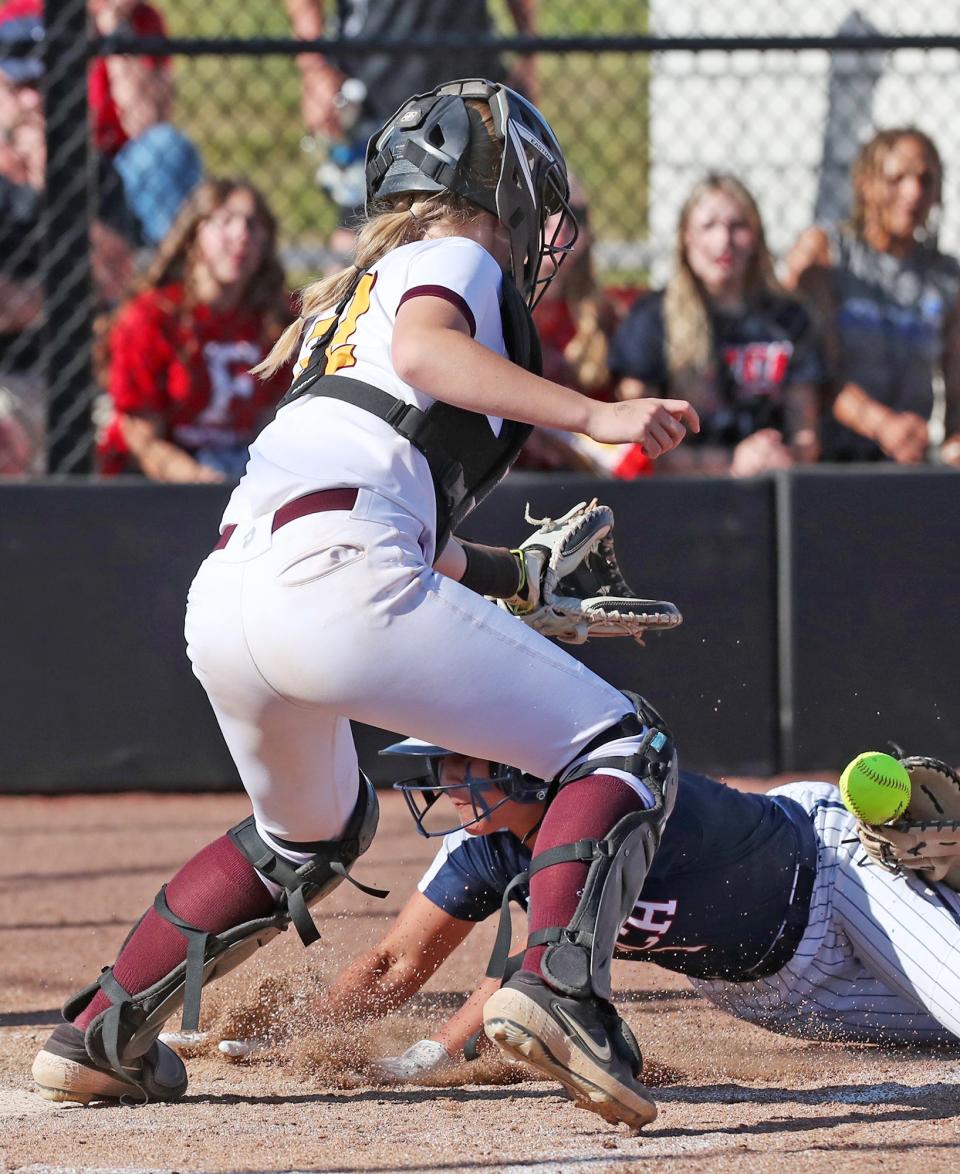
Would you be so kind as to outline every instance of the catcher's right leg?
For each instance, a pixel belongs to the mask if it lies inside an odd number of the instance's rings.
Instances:
[[[632,907],[646,872],[645,854],[638,841],[650,827],[635,792],[619,779],[596,774],[573,783],[556,798],[553,828],[545,827],[550,839],[531,867],[540,883],[536,903],[531,883],[530,924],[551,927],[563,920],[567,927],[535,929],[530,936],[522,967],[484,1005],[484,1031],[503,1051],[559,1081],[575,1101],[612,1123],[625,1122],[635,1130],[655,1119],[658,1110],[650,1092],[641,1082],[643,1058],[632,1034],[609,1000],[609,957],[618,928]]]
[[[636,1129],[656,1118],[657,1110],[651,1094],[641,1082],[642,1057],[632,1034],[610,1002],[610,963],[619,929],[638,897],[675,797],[677,770],[672,741],[657,714],[640,698],[636,698],[637,720],[626,719],[598,740],[581,765],[570,771],[543,824],[530,870],[530,935],[522,969],[488,1000],[484,1009],[484,1031],[504,1051],[560,1081],[576,1102],[614,1123],[623,1122]],[[642,729],[643,737],[636,748],[624,755],[623,741]],[[489,968],[496,976],[501,956]],[[504,947],[504,933],[497,940]]]
[[[362,779],[357,806],[341,838],[324,843],[278,845],[261,836],[252,817],[201,851],[159,892],[153,906],[133,929],[114,964],[63,1007],[65,1021],[51,1035],[33,1064],[33,1075],[44,1097],[85,1103],[93,1099],[176,1100],[187,1088],[186,1070],[177,1055],[157,1039],[167,1018],[183,1005],[182,1029],[193,1030],[198,1026],[201,988],[240,964],[292,922],[306,945],[320,937],[306,907],[331,891],[348,876],[348,868],[371,843],[378,819],[377,797],[367,779]],[[386,895],[359,885],[373,895]]]

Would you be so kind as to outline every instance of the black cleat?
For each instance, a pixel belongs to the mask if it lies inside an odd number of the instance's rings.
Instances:
[[[83,1033],[71,1024],[63,1023],[56,1028],[34,1060],[32,1074],[41,1094],[49,1100],[87,1103],[92,1100],[127,1098],[146,1101],[175,1101],[185,1093],[188,1083],[185,1065],[173,1051],[156,1040],[142,1057],[124,1070],[130,1075],[130,1082],[125,1081],[109,1069],[100,1067],[91,1059],[85,1047]]]
[[[576,1103],[614,1124],[624,1122],[635,1130],[657,1118],[657,1108],[649,1090],[639,1080],[643,1061],[632,1035],[610,1003],[594,998],[573,998],[557,994],[532,972],[519,971],[484,1004],[484,1032],[508,1056],[526,1062],[543,1074],[558,1080]]]

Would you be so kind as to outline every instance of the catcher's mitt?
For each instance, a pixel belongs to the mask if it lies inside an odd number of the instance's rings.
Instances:
[[[911,780],[911,799],[901,819],[886,825],[869,825],[858,821],[857,829],[860,840],[871,859],[894,872],[907,868],[917,871],[928,881],[940,881],[960,892],[960,775],[950,766],[934,758],[915,756],[901,758]]]
[[[642,644],[645,631],[668,630],[683,622],[678,608],[670,602],[638,598],[625,581],[618,564],[613,541],[614,514],[609,506],[599,505],[596,500],[579,504],[558,519],[532,519],[527,506],[526,521],[538,527],[516,551],[524,578],[518,595],[498,603],[546,636],[578,645],[593,637],[630,636]]]

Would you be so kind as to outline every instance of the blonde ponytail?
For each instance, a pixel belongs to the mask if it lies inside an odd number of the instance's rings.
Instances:
[[[575,329],[573,336],[564,348],[563,355],[573,373],[577,389],[591,395],[606,385],[610,378],[607,364],[609,336],[615,326],[615,313],[611,304],[601,289],[595,271],[591,252],[589,247],[575,251],[560,272],[561,294],[568,302]],[[577,181],[573,181],[576,191],[580,191]],[[586,199],[580,192],[580,202]]]
[[[670,382],[669,391],[671,395],[689,399],[696,405],[703,405],[705,391],[714,361],[714,343],[712,322],[699,284],[686,263],[680,265],[666,285],[663,302],[664,341],[666,364]]]
[[[443,192],[423,199],[412,193],[398,196],[388,207],[372,215],[359,229],[356,240],[353,265],[307,286],[300,293],[298,318],[284,332],[264,360],[250,370],[255,374],[269,377],[290,360],[296,352],[307,320],[337,307],[352,294],[362,274],[395,248],[423,239],[438,226],[463,224],[482,212],[475,204],[451,192]]]

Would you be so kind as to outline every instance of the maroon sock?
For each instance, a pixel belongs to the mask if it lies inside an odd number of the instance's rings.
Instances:
[[[644,808],[644,802],[627,783],[615,777],[598,774],[578,780],[563,787],[549,808],[537,837],[533,861],[544,851],[561,844],[569,844],[581,839],[601,839],[625,815]],[[528,925],[529,933],[549,927],[563,927],[569,924],[580,899],[590,865],[578,862],[566,862],[544,868],[531,878]],[[541,964],[546,944],[527,948],[521,969],[533,972],[543,979]]]
[[[189,924],[206,931],[215,933],[269,913],[275,908],[275,901],[252,866],[226,835],[204,848],[182,867],[166,887],[166,898],[170,910]],[[187,940],[180,931],[151,908],[123,946],[113,968],[114,977],[131,995],[144,990],[167,974],[186,958]],[[84,1031],[94,1017],[112,1004],[103,991],[98,991],[91,1003],[74,1021],[76,1027]]]

